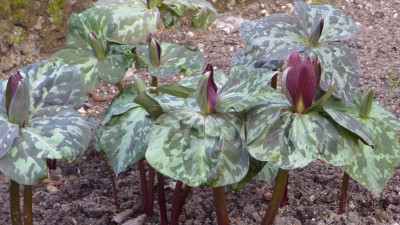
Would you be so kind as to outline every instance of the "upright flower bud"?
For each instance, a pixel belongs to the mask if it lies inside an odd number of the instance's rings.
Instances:
[[[148,9],[151,9],[158,6],[160,3],[161,5],[162,0],[147,0],[147,5]]]
[[[99,60],[103,60],[106,58],[106,54],[103,43],[99,40],[93,31],[89,32],[88,36],[90,44],[96,56]]]
[[[324,19],[322,18],[319,19],[321,20],[316,20],[313,25],[310,33],[308,37],[308,43],[312,46],[317,46],[318,43],[321,36],[324,24]]]
[[[374,90],[370,89],[366,94],[365,92],[361,103],[361,105],[359,115],[362,118],[368,118],[370,114],[372,108],[374,96]]]
[[[160,66],[161,61],[161,57],[162,51],[160,45],[156,39],[154,34],[150,34],[149,37],[148,46],[149,44],[149,49],[150,61],[152,65],[153,66],[157,67]]]
[[[29,85],[29,81],[27,78],[23,78],[17,70],[8,80],[6,91],[5,96],[6,94],[6,108],[9,119],[10,122],[16,124],[23,126],[29,114],[30,100]]]
[[[196,100],[198,105],[200,109],[203,114],[208,115],[212,113],[217,102],[217,93],[218,89],[214,81],[213,76],[213,68],[211,64],[208,64],[205,69],[202,76],[199,81],[197,89],[198,91]]]

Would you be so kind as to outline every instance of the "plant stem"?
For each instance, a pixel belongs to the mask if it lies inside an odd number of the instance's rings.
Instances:
[[[179,200],[179,214],[180,214],[187,198],[187,197],[191,190],[191,186],[186,185],[182,188]]]
[[[31,185],[25,185],[24,188],[24,203],[23,207],[24,213],[24,225],[33,225],[33,221],[32,206],[32,198],[33,186]]]
[[[178,225],[179,221],[179,217],[180,213],[179,208],[181,207],[179,206],[180,200],[180,195],[182,188],[183,184],[181,181],[177,181],[175,186],[175,190],[174,190],[172,206],[171,211],[171,225]]]
[[[217,217],[218,225],[229,225],[230,223],[230,221],[227,210],[226,203],[224,187],[215,187],[214,189],[213,187],[214,203]]]
[[[343,177],[342,182],[341,193],[339,207],[338,214],[342,214],[345,213],[346,204],[347,198],[347,193],[349,181],[349,176],[345,171]]]
[[[153,76],[152,77],[151,86],[154,87],[156,87],[157,89],[158,85],[158,78]],[[156,90],[152,90],[151,93],[155,93],[157,95],[160,93]]]
[[[284,192],[288,177],[288,170],[279,169],[278,171],[278,175],[277,176],[273,194],[266,213],[263,219],[262,224],[263,225],[272,225],[278,212],[280,204],[282,200],[284,193]]]
[[[164,184],[164,177],[161,173],[157,172],[158,188],[158,200],[160,209],[161,225],[168,225],[168,221],[167,212],[165,195]]]
[[[155,171],[153,167],[149,166],[149,173],[148,194],[147,192],[148,196],[147,213],[146,212],[147,216],[152,216],[153,214],[154,196],[154,189]]]
[[[119,211],[119,207],[118,196],[116,185],[115,177],[116,177],[114,172],[108,161],[108,160],[103,150],[102,151],[101,149],[100,154],[105,164],[109,174],[112,184],[113,193],[114,203],[117,210],[118,211]]]
[[[145,168],[144,163],[144,159],[142,159],[138,161],[138,165],[140,177],[140,182],[141,186],[142,196],[143,207],[146,214],[147,214],[148,200],[147,185],[147,181]]]
[[[20,185],[16,182],[12,180],[10,180],[9,192],[10,194],[10,207],[11,221],[12,225],[22,225],[21,215],[20,208]]]
[[[121,82],[118,82],[116,85],[120,93],[122,92],[124,88]]]
[[[285,187],[284,194],[282,200],[280,204],[280,208],[284,207],[284,206],[288,205],[288,200],[287,191],[288,193],[287,189],[288,185],[288,181],[289,175],[288,175]]]

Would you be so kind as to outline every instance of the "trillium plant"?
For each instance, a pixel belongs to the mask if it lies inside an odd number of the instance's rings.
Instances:
[[[175,27],[189,11],[191,28],[204,30],[214,22],[218,12],[205,0],[99,0],[95,6],[79,14],[70,15],[67,48],[54,54],[50,60],[39,62],[17,70],[8,79],[0,82],[0,169],[10,180],[10,204],[12,225],[22,225],[19,195],[20,185],[24,185],[24,224],[32,224],[32,185],[40,183],[56,165],[56,160],[64,159],[71,163],[83,154],[89,143],[92,133],[87,121],[74,111],[82,106],[84,95],[91,92],[103,82],[115,84],[120,93],[112,99],[104,119],[95,129],[93,143],[109,170],[117,212],[118,202],[115,178],[136,163],[139,169],[143,211],[148,217],[153,215],[155,180],[157,176],[160,225],[178,225],[180,212],[192,188],[212,188],[218,225],[230,224],[225,195],[226,187],[236,191],[254,179],[270,182],[275,181],[275,188],[262,224],[272,224],[280,206],[285,206],[289,170],[311,166],[317,159],[345,169],[338,213],[344,213],[348,183],[350,176],[373,193],[379,195],[400,161],[398,134],[400,122],[396,117],[373,101],[373,89],[363,93],[356,88],[360,70],[355,51],[341,42],[355,36],[357,28],[353,20],[342,11],[329,5],[313,6],[300,1],[294,7],[295,17],[279,14],[244,23],[240,30],[240,37],[246,47],[233,55],[229,75],[214,70],[212,64],[207,64],[203,53],[175,44],[158,42],[157,29]],[[135,74],[132,84],[122,84],[121,80],[132,65],[151,76],[151,85],[147,86],[145,82]],[[172,200],[170,222],[168,218],[164,184],[165,176],[177,180]],[[169,83],[171,77],[181,74],[187,75],[176,83]],[[281,67],[284,73],[276,72]],[[278,76],[281,82],[278,89]]]

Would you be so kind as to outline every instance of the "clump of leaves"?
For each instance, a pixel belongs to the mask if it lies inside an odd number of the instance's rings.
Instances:
[[[85,76],[86,92],[89,92],[98,86],[101,80],[114,84],[120,82],[132,62],[133,56],[131,52],[133,46],[119,45],[111,45],[107,42],[106,37],[112,17],[107,10],[96,8],[92,8],[80,14],[72,14],[69,21],[69,31],[67,41],[67,49],[62,50],[54,54],[52,58],[63,61],[80,69]]]
[[[278,14],[245,23],[241,28],[240,33],[240,37],[246,44],[245,55],[251,55],[255,59],[263,61],[280,60],[287,58],[292,50],[303,51],[307,55],[313,58],[316,54],[321,62],[322,72],[320,86],[323,90],[327,91],[332,81],[337,85],[334,95],[338,97],[348,105],[352,103],[356,92],[357,83],[360,72],[360,68],[356,58],[356,52],[352,49],[344,45],[341,41],[346,40],[354,36],[357,32],[357,28],[353,20],[340,10],[328,5],[309,5],[299,0],[294,7],[294,13],[298,19],[288,15],[282,14]]]
[[[217,12],[211,4],[203,0],[149,0],[145,1],[139,0],[101,0],[96,3],[96,7],[104,9],[110,10],[113,19],[111,24],[110,31],[107,39],[113,42],[135,45],[146,40],[146,39],[150,33],[155,33],[160,22],[161,14],[164,15],[163,19],[164,25],[168,28],[177,25],[187,10],[194,12],[196,13],[192,18],[192,28],[197,29],[203,29],[211,25],[216,18]]]

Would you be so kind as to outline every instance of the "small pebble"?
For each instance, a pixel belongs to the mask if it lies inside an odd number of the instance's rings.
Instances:
[[[353,208],[354,210],[356,206],[355,206],[353,201],[350,201],[349,204],[349,208],[353,210]]]
[[[187,33],[188,38],[189,37],[194,37],[194,33],[190,31]]]
[[[272,194],[269,192],[267,192],[264,194],[264,198],[269,201],[272,199]]]
[[[312,194],[309,198],[310,201],[314,202],[315,200],[315,196],[313,195]]]
[[[269,14],[267,10],[263,9],[264,10],[260,10],[262,11],[260,12],[262,16],[268,16]]]
[[[58,193],[59,189],[54,186],[50,184],[48,184],[46,185],[46,189],[50,194],[54,194]]]

